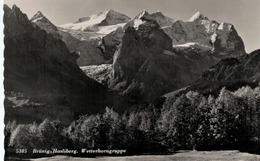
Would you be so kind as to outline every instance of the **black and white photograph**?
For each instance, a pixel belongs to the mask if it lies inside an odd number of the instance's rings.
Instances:
[[[3,16],[3,82],[4,128],[2,132],[4,136],[4,160],[9,161],[203,161],[260,161],[260,0],[3,0]]]

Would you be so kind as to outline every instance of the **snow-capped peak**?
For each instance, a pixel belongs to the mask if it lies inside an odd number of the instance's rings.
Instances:
[[[99,14],[94,14],[90,16],[86,17],[79,18],[79,20],[75,23],[80,23],[88,21],[93,21],[109,19],[115,20],[116,19],[122,19],[122,21],[128,21],[131,19],[125,15],[120,13],[113,10],[107,10],[105,11],[97,13]]]
[[[87,17],[82,17],[78,19],[79,20],[74,23],[80,23],[88,21],[100,18],[100,17],[103,18],[107,17],[108,13],[109,14],[117,13],[115,11],[111,10],[107,10],[107,11],[97,13],[99,14],[94,14]]]
[[[111,14],[118,14],[118,13],[112,10],[108,10],[106,11],[100,12],[97,14],[92,15],[91,14],[90,19],[94,19],[98,17],[108,16],[106,15]]]
[[[84,17],[80,18],[77,22],[73,23],[65,24],[60,26],[61,28],[68,29],[76,30],[89,31],[99,31],[99,27],[106,26],[117,25],[119,24],[128,22],[130,19],[129,17],[123,14],[116,12],[112,10],[106,10],[108,11],[101,12],[97,14],[92,15],[88,17]]]
[[[155,27],[161,26],[159,27],[171,26],[174,22],[175,21],[171,18],[166,16],[162,13],[159,11],[158,11],[154,13],[150,14],[145,10],[144,10],[141,12],[127,23],[124,27],[124,29],[129,28],[127,27],[131,26],[135,28],[137,28],[142,24],[143,24],[147,22],[150,22],[146,24],[150,25],[149,24]]]
[[[42,13],[43,12],[38,11],[31,19],[32,22],[36,22],[36,21],[45,17]]]
[[[119,13],[113,10],[108,10],[103,12],[103,13],[107,15],[108,14],[117,14]]]
[[[197,12],[187,21],[193,22],[197,20],[209,20],[209,19],[198,11],[199,12]]]
[[[143,24],[147,21],[152,21],[155,19],[145,10],[144,10],[141,12],[136,16],[129,21],[124,27],[124,29],[129,28],[127,27],[131,26],[135,28],[137,28],[142,24]]]

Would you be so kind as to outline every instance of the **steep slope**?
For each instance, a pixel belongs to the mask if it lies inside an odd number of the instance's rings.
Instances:
[[[248,85],[253,87],[257,86],[260,82],[260,50],[257,50],[247,55],[236,58],[231,58],[222,60],[217,64],[202,74],[201,78],[197,81],[192,84],[190,88],[191,89],[198,90],[202,92],[203,93],[210,93],[215,94],[215,92],[219,91],[223,86],[227,87],[227,89],[231,90],[235,90],[241,87],[242,86]]]
[[[165,72],[161,72],[160,66],[159,62],[163,63],[163,56],[161,59],[160,55],[163,54],[163,50],[171,50],[171,40],[162,31],[156,28],[147,29],[151,26],[145,26],[145,22],[144,24],[139,26],[140,30],[136,31],[130,27],[125,31],[125,36],[123,37],[123,41],[122,46],[119,50],[114,57],[114,59],[111,79],[109,83],[109,87],[115,90],[118,90],[122,92],[122,94],[129,94],[135,97],[135,99],[145,99],[154,97],[155,92],[161,93],[163,91],[169,86],[169,80]],[[141,32],[152,32],[142,36]],[[155,57],[162,60],[158,60],[158,64],[154,61]],[[146,38],[150,35],[154,34],[152,39]],[[147,96],[147,98],[142,97]]]
[[[256,82],[254,81],[259,81],[260,67],[260,50],[256,50],[248,55],[243,56],[236,59],[235,58],[225,59],[221,61],[216,65],[210,68],[208,71],[204,72],[201,79],[204,80],[216,81],[220,81],[236,79],[241,79]]]
[[[131,27],[137,28],[142,24],[148,21],[156,21],[148,12],[144,10],[145,11],[140,12],[138,15],[133,18],[128,22],[125,24],[124,29],[128,29],[126,28]]]
[[[166,95],[171,97],[174,95],[187,92],[191,90],[199,92],[206,95],[212,94],[213,95],[218,95],[220,90],[224,87],[231,91],[237,90],[237,89],[247,85],[253,87],[259,86],[260,80],[260,50],[257,50],[247,55],[236,58],[232,58],[224,59],[203,73],[199,79],[181,90],[170,93]]]
[[[162,12],[158,11],[156,12],[151,14],[151,15],[158,23],[161,27],[169,26],[173,24],[174,20],[171,18],[164,15],[163,14]]]
[[[54,37],[59,38],[61,38],[61,35],[60,35],[56,26],[39,11],[29,20],[32,22],[36,24],[42,29],[43,29],[54,36]]]
[[[64,42],[54,37],[38,27],[33,25],[28,19],[26,15],[21,12],[19,8],[14,5],[11,10],[6,4],[4,7],[4,23],[5,27],[4,32],[5,36],[4,40],[5,46],[4,54],[5,60],[4,65],[5,69],[4,74],[5,78],[4,82],[5,94],[6,97],[5,102],[5,121],[16,119],[18,121],[25,122],[40,121],[46,118],[59,119],[65,122],[69,122],[81,114],[101,112],[105,106],[109,105],[113,95],[106,91],[105,87],[86,76],[80,69],[76,63],[77,54],[70,53]]]
[[[114,54],[118,49],[122,42],[122,39],[125,33],[122,27],[120,27],[118,28],[114,31],[106,35],[102,38],[101,46],[103,50],[104,56],[107,60],[111,60],[113,58]]]
[[[105,60],[102,51],[99,47],[99,44],[98,46],[99,41],[95,40],[94,40],[90,42],[86,41],[82,41],[72,36],[69,32],[65,32],[56,27],[52,22],[39,11],[31,18],[31,22],[32,22],[42,29],[51,34],[55,37],[64,41],[71,52],[75,52],[79,54],[79,58],[77,60],[78,65],[82,66],[87,65],[95,65],[103,63]]]

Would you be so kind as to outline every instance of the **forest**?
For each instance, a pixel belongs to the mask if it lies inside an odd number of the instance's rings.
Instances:
[[[45,119],[42,123],[22,124],[15,121],[9,121],[5,128],[5,149],[8,149],[6,155],[11,155],[15,153],[15,149],[26,149],[29,151],[34,148],[45,149],[79,149],[83,148],[94,149],[126,149],[127,155],[136,154],[163,154],[170,153],[183,149],[204,150],[235,149],[257,153],[260,153],[259,149],[260,129],[260,115],[259,111],[260,105],[260,87],[252,88],[247,86],[234,91],[230,91],[223,87],[217,97],[202,95],[194,91],[178,95],[169,99],[163,98],[159,99],[156,103],[144,103],[129,110],[122,114],[119,114],[112,109],[107,107],[103,114],[89,115],[82,116],[77,120],[67,126],[62,124],[59,120],[53,120]],[[29,157],[33,154],[27,154]]]

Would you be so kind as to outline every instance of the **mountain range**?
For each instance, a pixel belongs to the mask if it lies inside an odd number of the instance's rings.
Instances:
[[[243,41],[232,24],[224,22],[220,23],[209,19],[199,12],[186,21],[174,19],[166,16],[159,11],[151,14],[146,11],[141,12],[132,18],[112,10],[105,11],[93,15],[80,18],[74,22],[59,26],[55,26],[44,14],[39,11],[30,20],[25,16],[16,5],[12,9],[5,5],[4,9],[5,41],[5,98],[6,120],[14,118],[28,116],[26,120],[21,121],[41,120],[47,117],[64,119],[69,122],[79,115],[97,113],[103,110],[106,106],[113,107],[118,111],[123,111],[132,105],[147,101],[152,101],[166,94],[179,89],[183,92],[187,90],[197,90],[207,94],[211,94],[226,85],[236,88],[246,85],[257,86],[259,81],[259,50],[247,55]]]
[[[107,35],[103,36],[101,43],[104,54],[111,59],[111,64],[98,65],[81,67],[86,74],[113,90],[118,92],[122,95],[127,95],[133,97],[133,101],[137,101],[145,99],[151,100],[165,93],[181,88],[198,79],[203,72],[223,58],[236,57],[246,54],[243,42],[233,25],[226,23],[219,23],[215,21],[211,21],[200,13],[196,13],[189,21],[177,21],[165,16],[160,12],[150,14],[146,11],[142,11],[123,26],[118,28]]]

